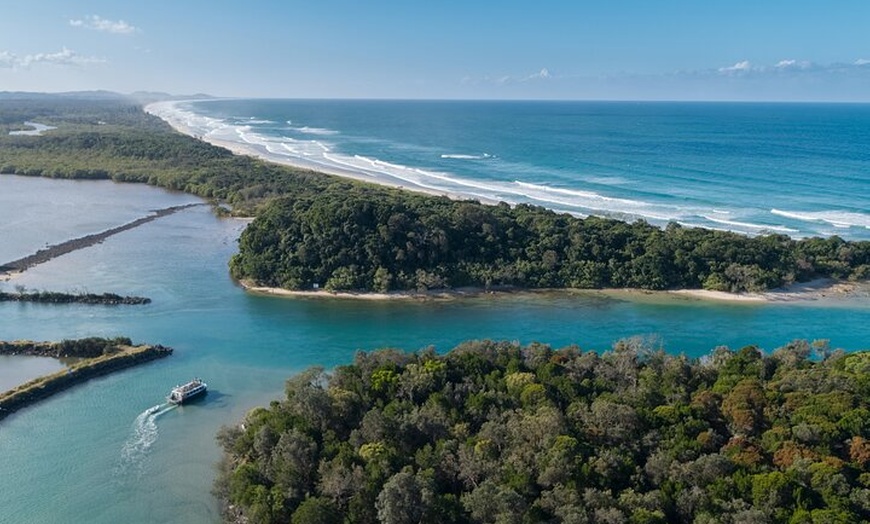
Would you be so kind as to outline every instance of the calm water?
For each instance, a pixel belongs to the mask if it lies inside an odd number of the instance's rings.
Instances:
[[[43,357],[21,356],[0,355],[0,391],[5,391],[13,388],[25,382],[38,377],[54,373],[65,368],[64,364],[56,359]]]
[[[167,359],[89,382],[16,414],[0,423],[0,522],[206,522],[219,520],[216,506],[209,493],[219,455],[213,436],[221,425],[236,422],[248,410],[280,396],[286,376],[312,365],[332,366],[349,361],[356,351],[388,346],[417,349],[431,344],[443,352],[464,339],[490,338],[607,349],[615,339],[635,335],[654,335],[671,351],[700,355],[721,344],[737,347],[754,342],[769,350],[796,338],[829,338],[834,346],[854,350],[869,347],[870,307],[866,302],[842,302],[829,305],[726,305],[678,299],[627,301],[599,294],[487,297],[448,302],[383,302],[275,298],[248,296],[228,278],[227,263],[244,223],[215,218],[206,207],[196,207],[165,217],[37,267],[0,286],[0,291],[22,286],[33,289],[76,290],[143,295],[154,299],[150,305],[118,308],[76,305],[0,304],[0,339],[54,340],[87,336],[130,336],[134,341],[160,343],[176,348],[176,354]],[[191,197],[140,186],[123,186],[100,182],[75,182],[2,176],[0,180],[0,243],[5,257],[17,257],[43,245],[125,223],[149,210],[195,200]],[[205,378],[211,390],[203,402],[149,416],[144,411],[162,401],[169,388],[196,375]],[[50,203],[76,202],[73,211]]]
[[[851,239],[870,239],[870,105],[706,103],[372,101],[252,100],[219,100],[163,106],[159,113],[186,126],[196,135],[253,148],[266,158],[302,163],[331,171],[350,170],[397,184],[514,203],[529,202],[580,215],[595,214],[630,220],[642,218],[661,226],[670,221],[749,233],[776,232],[798,237],[839,235]]]

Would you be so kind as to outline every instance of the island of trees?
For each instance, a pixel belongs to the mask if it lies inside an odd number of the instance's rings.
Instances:
[[[682,227],[672,222],[665,230],[641,221],[632,224],[600,217],[579,218],[528,205],[492,205],[392,191],[374,187],[336,183],[319,192],[301,192],[268,201],[241,236],[240,251],[231,261],[232,276],[269,286],[297,289],[355,290],[374,291],[438,289],[448,287],[594,288],[699,289],[730,291],[759,291],[821,277],[861,280],[870,277],[870,242],[847,242],[837,237],[794,240],[782,235],[745,236],[722,231]]]
[[[0,172],[61,178],[89,178],[144,183],[187,192],[230,205],[234,213],[257,217],[241,236],[240,251],[230,264],[233,277],[260,285],[297,289],[357,290],[361,291],[424,290],[456,287],[589,288],[626,287],[649,289],[694,288],[731,291],[758,291],[820,277],[861,280],[870,277],[870,242],[847,242],[837,237],[794,240],[782,235],[747,236],[672,224],[663,230],[641,221],[633,224],[596,217],[583,219],[528,205],[491,205],[412,193],[268,163],[242,156],[175,132],[159,118],[144,113],[138,105],[121,97],[101,99],[20,98],[0,101]],[[34,121],[58,127],[38,137],[8,135],[8,131],[26,121]]]
[[[315,368],[287,380],[285,398],[249,412],[241,425],[222,429],[218,439],[225,453],[216,487],[230,520],[257,523],[619,523],[866,523],[870,512],[870,352],[832,352],[825,341],[794,342],[767,355],[750,346],[737,351],[719,348],[700,361],[648,349],[635,341],[622,341],[607,353],[584,352],[573,346],[557,350],[543,345],[482,341],[462,344],[442,357],[429,349],[414,354],[391,350],[358,354],[354,362],[329,374]]]

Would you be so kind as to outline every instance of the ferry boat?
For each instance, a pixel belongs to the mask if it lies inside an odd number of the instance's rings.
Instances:
[[[197,377],[193,380],[183,385],[178,385],[172,389],[167,399],[171,404],[181,404],[199,396],[204,395],[207,391],[207,384]]]

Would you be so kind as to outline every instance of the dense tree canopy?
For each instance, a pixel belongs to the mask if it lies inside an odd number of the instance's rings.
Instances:
[[[597,217],[579,218],[528,205],[493,205],[384,190],[376,187],[348,186],[336,183],[319,192],[299,192],[270,201],[241,237],[240,252],[230,263],[234,277],[291,289],[310,289],[316,284],[329,290],[421,290],[467,286],[516,286],[530,288],[596,288],[625,287],[651,289],[694,288],[733,291],[759,291],[817,277],[864,279],[870,276],[870,242],[846,242],[839,238],[794,240],[782,235],[750,237],[734,233],[669,225],[665,230],[643,222],[629,223]]]
[[[251,411],[240,426],[224,428],[218,438],[226,453],[215,489],[229,507],[252,522],[461,523],[639,523],[856,522],[870,518],[870,353],[830,352],[825,342],[794,342],[766,356],[753,346],[736,351],[719,348],[700,361],[648,350],[636,341],[623,341],[607,354],[485,341],[465,343],[442,357],[428,349],[414,354],[390,350],[358,354],[354,363],[327,374],[316,368],[287,380],[285,399]]]
[[[237,214],[252,214],[263,200],[284,194],[297,185],[316,190],[326,185],[333,178],[321,174],[267,163],[249,157],[233,155],[230,151],[173,131],[163,120],[143,112],[140,105],[122,98],[83,100],[43,97],[32,99],[0,99],[0,173],[79,179],[110,179],[121,182],[140,182],[189,193],[231,204]],[[58,127],[37,137],[8,135],[9,131],[23,128],[24,121],[33,121]]]

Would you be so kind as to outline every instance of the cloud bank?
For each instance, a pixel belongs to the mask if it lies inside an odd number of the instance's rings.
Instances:
[[[74,27],[78,27],[103,32],[114,34],[130,35],[139,32],[139,29],[122,20],[114,21],[103,18],[97,15],[86,16],[82,19],[70,19],[69,24]]]
[[[851,63],[842,63],[820,64],[805,60],[783,59],[772,65],[755,66],[748,60],[740,61],[732,65],[717,68],[715,72],[720,75],[731,76],[748,76],[781,75],[791,73],[815,73],[819,74],[832,73],[844,73],[870,71],[870,60],[858,59]],[[693,74],[702,74],[709,73],[709,71],[698,71]]]
[[[38,53],[21,56],[5,51],[0,51],[0,67],[5,68],[28,68],[36,64],[43,64],[69,66],[82,66],[94,64],[105,63],[105,59],[94,57],[83,56],[65,47],[61,51],[50,53]]]

